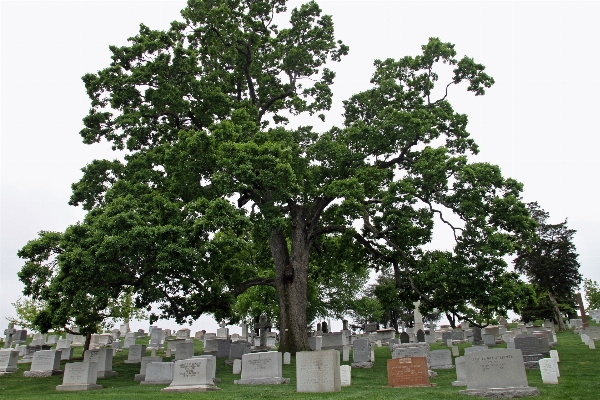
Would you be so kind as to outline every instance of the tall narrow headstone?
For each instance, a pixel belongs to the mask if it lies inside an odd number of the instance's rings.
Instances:
[[[555,367],[555,361],[551,358],[543,358],[538,361],[542,377],[543,384],[558,384],[558,378]]]
[[[341,365],[340,368],[340,378],[341,386],[344,387],[351,386],[351,366],[347,365]]]
[[[353,344],[353,360],[352,367],[359,368],[370,368],[373,366],[372,353],[372,347],[370,341],[366,339],[356,339]]]

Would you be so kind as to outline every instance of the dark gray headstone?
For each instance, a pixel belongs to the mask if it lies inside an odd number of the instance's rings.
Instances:
[[[218,342],[217,357],[229,357],[230,354],[231,340],[227,339],[228,340],[221,340]]]
[[[483,343],[481,331],[481,328],[475,326],[472,328],[473,338],[473,344],[476,345],[482,345]]]
[[[229,356],[230,359],[242,359],[243,354],[245,354],[250,353],[251,349],[251,345],[249,343],[242,341],[237,341],[239,342],[232,343],[230,347],[230,351]]]
[[[408,343],[410,342],[410,338],[408,334],[409,333],[403,332],[400,335],[400,343]]]
[[[416,336],[417,338],[417,342],[425,342],[425,332],[423,330],[419,329],[417,332]]]
[[[367,323],[365,326],[365,332],[376,332],[378,329],[378,323],[374,322],[370,323]]]
[[[540,341],[538,337],[532,334],[522,334],[520,335],[516,335],[514,339],[515,349],[520,349],[524,355],[535,354],[541,354],[540,347]]]
[[[362,363],[371,362],[371,345],[368,339],[358,339],[353,342],[353,363]]]
[[[451,337],[452,340],[464,340],[464,332],[460,330],[456,330],[458,331],[453,331]]]

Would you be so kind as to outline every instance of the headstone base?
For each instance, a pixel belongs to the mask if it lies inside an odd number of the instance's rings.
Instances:
[[[430,368],[438,370],[450,369],[454,369],[456,367],[453,365],[438,365]]]
[[[64,373],[64,371],[62,370],[54,370],[52,371],[24,371],[23,376],[26,377],[36,377],[34,378],[41,377],[47,377],[55,375],[60,375]]]
[[[170,385],[172,382],[172,380],[158,381],[149,381],[143,380],[145,381],[141,381],[140,384],[145,385]]]
[[[361,363],[352,363],[351,366],[353,368],[373,368],[374,363],[372,362],[363,362]]]
[[[135,374],[134,379],[135,382],[143,382],[145,379],[146,374]]]
[[[19,368],[15,367],[8,367],[4,368],[0,368],[0,376],[7,375],[14,372],[19,371]]]
[[[255,379],[246,379],[234,380],[234,384],[259,385],[265,385],[282,384],[286,384],[290,382],[290,378],[257,378]]]
[[[103,386],[95,384],[75,384],[73,385],[60,385],[56,386],[56,390],[59,391],[77,391],[96,390],[101,389],[104,387]]]
[[[532,362],[524,362],[525,369],[528,370],[539,370],[539,363],[535,361],[530,361]]]
[[[467,386],[467,382],[465,381],[453,381],[452,384],[452,386]]]
[[[438,385],[434,383],[429,383],[431,384],[424,384],[412,385],[394,386],[384,386],[384,388],[397,388],[395,389],[402,388],[407,388],[430,387],[434,387]]]
[[[509,387],[507,388],[498,388],[476,389],[471,389],[463,390],[459,391],[459,394],[474,396],[485,398],[511,398],[526,397],[537,396],[540,394],[538,389],[533,387]]]
[[[23,358],[19,360],[18,359],[17,364],[21,364],[32,363],[33,359],[34,358]]]
[[[124,363],[127,364],[140,364],[141,362],[141,360],[125,360]]]
[[[219,390],[221,389],[213,385],[191,385],[187,386],[170,386],[161,390],[163,392],[202,392]]]
[[[106,378],[118,375],[118,372],[114,371],[98,371],[97,374],[97,378]]]

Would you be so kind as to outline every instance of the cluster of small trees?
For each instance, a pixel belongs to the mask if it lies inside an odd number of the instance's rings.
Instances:
[[[527,302],[533,293],[503,259],[519,250],[518,271],[533,271],[527,258],[539,224],[521,199],[522,184],[502,176],[499,166],[468,161],[479,149],[467,131],[467,115],[455,112],[448,98],[454,85],[481,96],[495,81],[470,57],[458,58],[454,45],[432,37],[418,56],[376,61],[371,88],[346,99],[343,126],[320,131],[311,126],[288,127],[289,118],[307,114],[323,116],[331,104],[334,73],[329,66],[347,54],[349,48],[334,36],[333,21],[312,1],[288,12],[285,0],[197,1],[191,1],[168,31],[157,31],[143,25],[127,47],[111,47],[112,61],[106,69],[82,77],[92,105],[80,135],[88,145],[104,140],[126,153],[122,160],[94,160],[83,169],[83,178],[74,185],[70,203],[87,209],[86,219],[62,232],[42,232],[18,253],[27,262],[18,276],[25,285],[25,294],[46,302],[38,324],[44,329],[76,324],[91,331],[113,314],[112,302],[128,292],[139,310],[158,305],[160,312],[150,318],[174,318],[179,322],[194,320],[205,313],[233,321],[267,312],[275,318],[281,333],[281,351],[308,350],[306,325],[320,315],[338,316],[370,305],[356,297],[372,270],[386,273],[372,293],[387,305],[388,321],[399,320],[395,312],[420,299],[423,314],[441,313],[482,324]],[[452,231],[456,244],[452,251],[426,250],[436,219]],[[452,68],[450,81],[435,90],[443,68]],[[274,24],[278,14],[290,17],[285,28]],[[538,290],[547,289],[545,280],[533,283]],[[563,292],[551,290],[548,295],[561,300]]]

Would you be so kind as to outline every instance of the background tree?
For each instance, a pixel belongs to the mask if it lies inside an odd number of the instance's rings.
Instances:
[[[557,224],[548,224],[549,214],[539,207],[537,202],[528,203],[532,218],[537,222],[537,238],[519,251],[514,261],[515,269],[519,272],[525,274],[533,285],[547,292],[550,301],[554,307],[554,317],[559,326],[559,330],[565,330],[563,318],[558,299],[572,299],[576,289],[582,281],[582,276],[579,272],[579,263],[577,259],[578,255],[572,239],[576,231],[568,228],[566,220]]]
[[[20,297],[15,302],[10,304],[14,307],[17,317],[7,317],[7,320],[22,328],[32,330],[37,330],[37,326],[35,325],[35,321],[38,315],[46,306],[44,301],[34,299],[27,297]]]
[[[281,341],[279,350],[294,352],[309,349],[306,331],[310,315],[343,308],[338,296],[357,289],[367,267],[378,270],[393,267],[398,290],[405,289],[411,300],[423,299],[424,307],[436,308],[432,290],[421,290],[418,276],[431,257],[421,246],[430,242],[435,218],[440,218],[454,232],[458,248],[449,265],[461,265],[462,291],[443,307],[459,312],[455,304],[469,304],[473,312],[491,307],[481,293],[506,274],[498,261],[530,232],[530,218],[520,199],[521,184],[502,177],[498,166],[468,162],[466,154],[478,151],[466,128],[468,116],[455,112],[448,100],[450,87],[464,83],[467,90],[481,96],[494,82],[471,57],[458,58],[453,45],[432,37],[418,56],[376,62],[372,88],[345,101],[344,125],[320,132],[309,126],[287,127],[289,118],[305,114],[319,114],[330,108],[334,75],[325,63],[339,60],[349,49],[334,37],[332,20],[312,1],[291,11],[283,29],[275,25],[276,15],[287,11],[284,0],[191,1],[168,31],[155,31],[143,25],[127,47],[111,47],[113,62],[105,69],[83,77],[92,105],[81,134],[86,144],[106,140],[117,150],[128,150],[122,161],[95,160],[84,168],[84,177],[73,186],[72,205],[82,205],[89,212],[84,222],[67,234],[69,247],[62,256],[64,278],[86,285],[63,285],[60,290],[77,287],[81,295],[89,289],[100,306],[129,286],[135,289],[137,308],[159,303],[160,316],[181,322],[211,312],[217,320],[235,317],[234,300],[254,286],[272,286],[277,295]],[[452,68],[450,83],[434,91],[442,68]],[[515,298],[510,291],[492,301],[507,303]],[[458,215],[461,226],[450,224],[447,213]],[[337,296],[327,296],[326,288],[342,289]],[[467,291],[471,277],[477,282],[477,290]]]
[[[583,279],[583,285],[585,293],[585,299],[588,305],[588,310],[600,309],[600,288],[597,282],[590,279]]]

